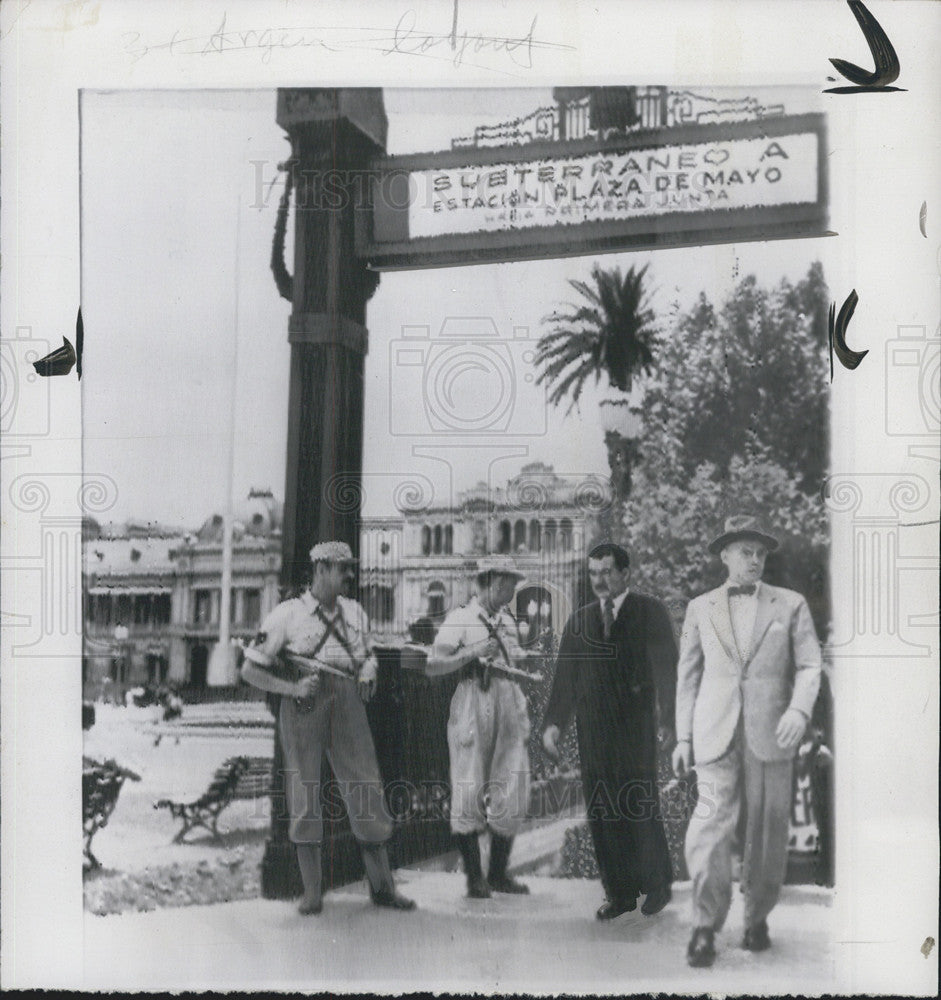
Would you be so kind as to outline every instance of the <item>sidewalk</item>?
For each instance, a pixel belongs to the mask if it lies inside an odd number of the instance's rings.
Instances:
[[[737,892],[728,926],[717,939],[719,956],[712,970],[690,970],[683,959],[688,935],[689,883],[676,885],[673,903],[657,917],[645,918],[637,911],[604,925],[593,918],[602,893],[598,882],[525,876],[530,896],[498,896],[482,901],[465,899],[463,876],[448,873],[399,871],[400,889],[419,903],[416,913],[395,913],[370,906],[362,884],[327,894],[320,917],[300,917],[292,903],[258,900],[85,919],[86,989],[201,990],[205,989],[371,991],[442,990],[548,993],[721,992],[769,994],[812,994],[836,990],[830,891],[812,887],[786,887],[770,922],[774,945],[768,953],[752,954],[737,947],[741,932],[741,898]]]

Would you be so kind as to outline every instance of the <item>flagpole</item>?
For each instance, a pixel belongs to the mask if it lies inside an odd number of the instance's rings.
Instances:
[[[240,210],[240,196],[236,205],[234,340],[225,496],[226,500],[223,515],[222,558],[220,600],[219,640],[212,654],[207,679],[209,686],[231,686],[236,683],[234,651],[231,647],[231,631],[230,627],[231,611],[233,510],[234,461],[238,364],[239,316]]]

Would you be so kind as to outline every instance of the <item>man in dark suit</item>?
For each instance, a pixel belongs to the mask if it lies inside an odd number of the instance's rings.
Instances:
[[[590,582],[597,600],[577,611],[568,622],[561,640],[552,689],[544,720],[543,745],[549,755],[558,760],[558,738],[575,711],[582,778],[591,832],[606,898],[596,914],[604,921],[636,908],[638,894],[647,894],[641,910],[648,917],[662,910],[671,899],[672,866],[660,815],[657,776],[658,743],[673,743],[677,649],[668,613],[662,603],[652,597],[628,591],[629,556],[621,546],[604,542],[591,550],[588,560]]]

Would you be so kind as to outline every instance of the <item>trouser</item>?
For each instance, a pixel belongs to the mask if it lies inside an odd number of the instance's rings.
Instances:
[[[592,810],[589,797],[588,819],[601,879],[607,898],[611,900],[634,900],[639,894],[670,885],[672,881],[672,865],[657,801],[659,793],[656,780],[648,779],[630,783],[621,790],[610,808]],[[590,796],[589,783],[586,783],[586,796]]]
[[[527,706],[523,693],[516,684],[503,677],[494,677],[485,692],[473,678],[459,682],[452,700],[448,729],[451,787],[451,829],[456,834],[480,832],[488,825],[493,832],[506,837],[515,837],[528,808],[530,773],[526,743],[530,729]]]
[[[279,731],[285,757],[285,796],[290,822],[289,835],[292,842],[320,844],[323,838],[320,777],[322,758],[325,753],[335,774],[336,785],[325,788],[324,794],[329,806],[339,805],[338,796],[345,805],[354,837],[363,844],[381,844],[391,837],[392,823],[387,809],[373,742],[364,707],[354,682],[322,673],[319,688],[310,711],[300,708],[294,698],[282,697],[279,718]]]
[[[697,766],[698,803],[689,824],[685,845],[686,862],[693,885],[692,909],[694,926],[721,929],[727,916],[731,900],[731,853],[741,807],[746,810],[742,879],[745,901],[745,926],[751,926],[765,919],[777,902],[786,871],[793,774],[793,760],[765,762],[758,759],[747,746],[740,726],[729,750],[718,760]]]

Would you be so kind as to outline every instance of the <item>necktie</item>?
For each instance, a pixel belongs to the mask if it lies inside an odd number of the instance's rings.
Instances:
[[[603,603],[603,621],[604,637],[609,639],[614,620],[614,616],[613,612],[614,602],[611,597],[607,597]]]
[[[756,590],[756,585],[751,585],[732,586],[728,588],[729,597],[740,596],[750,596],[754,594]]]

